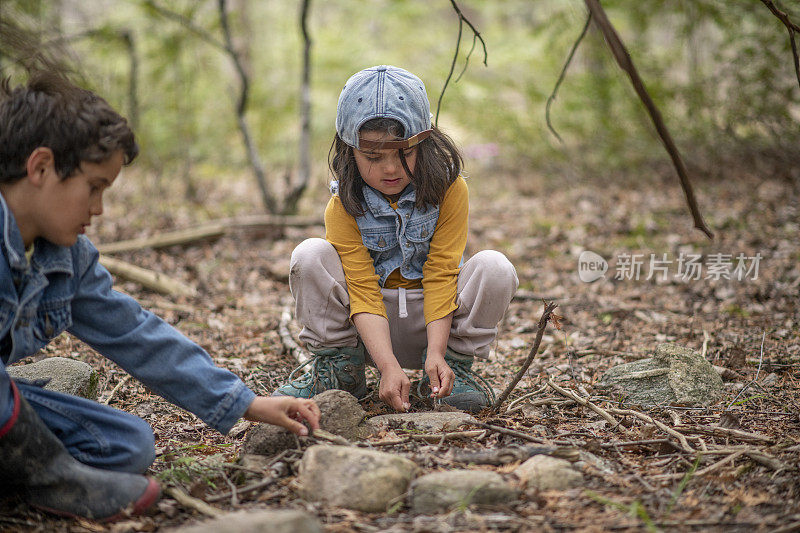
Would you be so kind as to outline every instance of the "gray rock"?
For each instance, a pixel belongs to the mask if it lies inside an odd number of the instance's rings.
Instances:
[[[520,491],[505,482],[500,474],[491,471],[475,470],[456,470],[458,471],[440,472],[425,475],[415,480],[411,486],[411,508],[416,513],[433,513],[446,512],[455,508],[464,508],[470,504],[487,505],[494,505],[511,501],[517,498]]]
[[[623,396],[623,402],[633,404],[656,404],[709,405],[719,400],[723,394],[723,383],[721,378],[708,361],[701,357],[699,353],[679,345],[666,343],[658,345],[654,357],[616,366],[607,371],[597,388],[618,392]]]
[[[321,410],[320,425],[322,429],[351,440],[365,439],[373,433],[372,427],[366,423],[366,413],[353,395],[341,390],[330,390],[313,397]]]
[[[302,497],[310,501],[324,502],[329,505],[367,512],[385,512],[390,504],[406,492],[411,481],[418,471],[417,465],[409,460],[392,454],[359,448],[342,446],[314,445],[306,451],[300,463],[297,481]]]
[[[298,510],[263,510],[261,511],[241,511],[232,513],[207,521],[171,530],[174,533],[322,533],[323,529],[317,518],[306,512]]]
[[[539,491],[550,490],[564,490],[580,486],[583,481],[583,475],[572,467],[568,461],[544,455],[536,455],[526,461],[514,470],[528,493]]]
[[[313,397],[320,409],[320,427],[325,430],[351,440],[364,439],[372,434],[373,429],[365,420],[366,413],[353,395],[341,390],[330,390]],[[242,444],[242,453],[272,456],[284,450],[295,447],[295,438],[287,429],[269,424],[255,424],[248,431]]]
[[[369,419],[370,424],[379,429],[398,428],[416,429],[429,432],[455,431],[459,429],[459,425],[465,422],[474,422],[477,420],[465,412],[421,412],[417,413],[399,413],[376,416]]]
[[[91,399],[96,400],[98,396],[98,373],[89,365],[81,361],[60,357],[50,357],[31,364],[6,367],[8,374],[13,378],[19,378],[32,381],[49,379],[50,381],[43,387],[46,389]]]

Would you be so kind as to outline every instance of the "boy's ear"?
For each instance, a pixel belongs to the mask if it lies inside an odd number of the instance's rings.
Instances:
[[[26,162],[27,177],[35,186],[39,186],[44,182],[45,176],[52,172],[55,172],[55,159],[53,151],[47,147],[37,147],[30,155]]]

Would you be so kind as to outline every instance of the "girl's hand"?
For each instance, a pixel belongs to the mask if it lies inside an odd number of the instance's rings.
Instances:
[[[452,370],[445,361],[443,355],[439,355],[428,353],[426,357],[425,366],[424,370],[429,378],[432,392],[430,397],[442,398],[450,395],[452,391],[455,376]]]
[[[283,427],[295,434],[303,436],[308,434],[308,428],[300,422],[304,420],[314,429],[319,429],[320,409],[313,400],[296,398],[288,396],[274,396],[270,397],[258,396],[253,401],[244,414],[245,419],[252,421],[269,423]]]
[[[386,370],[381,374],[379,389],[379,397],[394,409],[400,412],[406,412],[410,407],[409,395],[410,385],[410,381],[404,371],[398,365],[397,367]]]

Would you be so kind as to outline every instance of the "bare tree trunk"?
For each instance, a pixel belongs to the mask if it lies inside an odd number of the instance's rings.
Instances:
[[[244,69],[237,52],[233,46],[227,11],[227,0],[218,0],[218,5],[221,25],[225,40],[225,49],[230,56],[240,80],[241,88],[236,108],[237,122],[244,141],[248,156],[261,192],[263,204],[268,212],[273,213],[277,212],[277,202],[270,192],[267,186],[265,171],[256,147],[253,141],[245,115],[248,103],[249,87],[249,79]]]
[[[128,89],[129,111],[129,120],[134,131],[138,128],[140,114],[139,110],[138,93],[138,74],[139,68],[138,57],[135,38],[133,32],[128,29],[119,31],[119,36],[125,46],[128,53],[130,63],[129,66],[129,85]]]
[[[303,38],[303,55],[300,116],[301,120],[301,131],[299,145],[299,169],[297,179],[288,192],[285,199],[283,213],[292,214],[296,212],[299,199],[309,183],[311,173],[310,140],[311,130],[310,126],[311,110],[310,83],[310,73],[311,65],[310,54],[312,43],[308,30],[307,21],[311,0],[302,0],[300,16],[300,25]]]

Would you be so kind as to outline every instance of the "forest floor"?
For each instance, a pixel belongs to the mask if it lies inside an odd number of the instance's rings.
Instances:
[[[580,488],[527,495],[498,508],[467,507],[434,517],[414,516],[406,506],[372,514],[305,502],[292,490],[292,472],[269,488],[240,495],[236,509],[295,508],[313,512],[329,531],[528,531],[674,530],[679,531],[799,531],[800,527],[800,253],[798,183],[755,175],[697,185],[701,208],[717,237],[711,242],[693,228],[678,182],[671,176],[624,183],[558,180],[506,174],[486,179],[472,178],[469,253],[488,248],[503,251],[516,266],[521,286],[504,319],[489,360],[475,366],[499,390],[505,388],[530,351],[545,300],[556,303],[563,318],[561,331],[548,326],[537,358],[510,398],[533,392],[534,404],[512,413],[477,416],[485,423],[519,431],[548,442],[565,443],[598,456],[603,467],[586,472]],[[278,334],[281,313],[291,301],[287,281],[290,251],[304,238],[323,235],[323,226],[265,231],[234,230],[216,241],[116,254],[119,258],[163,273],[199,288],[197,298],[170,299],[121,280],[119,286],[208,350],[218,364],[238,374],[258,393],[270,394],[295,367]],[[235,462],[248,423],[240,422],[228,436],[221,436],[193,416],[165,402],[81,343],[64,334],[33,361],[53,354],[87,361],[100,371],[101,401],[111,399],[111,405],[143,417],[155,428],[158,456],[151,472],[165,486],[178,486],[203,500],[230,491],[231,470],[221,464]],[[712,364],[730,369],[723,400],[705,408],[639,406],[635,409],[662,423],[661,429],[630,415],[618,416],[620,425],[609,424],[589,408],[573,403],[545,383],[548,379],[607,410],[619,405],[594,387],[606,369],[618,364],[648,357],[661,342],[673,342],[702,352]],[[106,213],[89,234],[95,242],[104,243],[195,225],[208,220],[258,211],[249,179],[197,186],[202,203],[186,204],[173,186],[130,173],[108,193]],[[152,515],[111,525],[55,518],[10,501],[0,506],[0,531],[155,531],[203,520],[204,516],[165,495]],[[442,458],[450,446],[482,450],[530,443],[515,437],[488,430],[483,438],[435,445],[419,442],[381,450],[417,457],[421,454]],[[578,256],[587,249],[609,261],[605,277],[587,284],[578,277]],[[701,253],[699,279],[690,279],[679,260]],[[762,441],[731,432],[710,435],[701,431],[717,425],[761,436]],[[370,415],[390,412],[373,397],[361,403]],[[679,427],[693,452],[685,451],[665,428]],[[734,271],[741,253],[746,267],[753,267],[758,253],[758,271]],[[729,445],[728,453],[701,455],[702,448]],[[222,511],[235,509],[228,497],[212,504]],[[634,257],[643,260],[639,274],[625,266]],[[322,193],[307,202],[322,209],[325,199]],[[505,465],[491,468],[509,477],[513,466]]]

